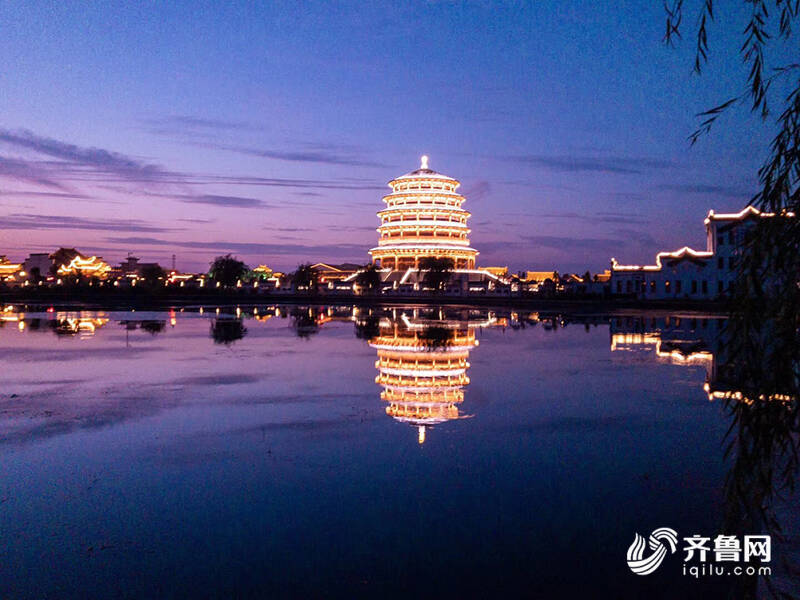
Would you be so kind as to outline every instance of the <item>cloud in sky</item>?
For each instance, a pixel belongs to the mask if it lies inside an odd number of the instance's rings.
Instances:
[[[104,240],[109,243],[128,245],[159,246],[206,250],[220,252],[229,252],[247,254],[293,256],[298,255],[322,257],[345,257],[366,256],[366,250],[363,244],[283,244],[218,241],[173,241],[160,238],[148,237],[111,237]]]
[[[533,246],[557,250],[565,252],[570,252],[578,250],[592,252],[604,252],[621,244],[621,240],[617,239],[603,238],[575,237],[548,235],[532,235],[521,238]]]
[[[617,228],[612,231],[613,234],[618,237],[620,241],[618,244],[623,245],[630,245],[631,241],[634,244],[644,247],[649,247],[654,248],[659,246],[659,243],[650,233],[636,229],[630,228]]]
[[[490,182],[485,180],[478,180],[462,190],[461,192],[468,200],[477,201],[484,199],[490,194],[492,188]]]
[[[64,182],[112,183],[178,185],[235,185],[306,189],[357,190],[369,190],[382,191],[383,187],[368,180],[349,177],[330,180],[271,178],[243,175],[223,175],[170,171],[159,165],[147,163],[124,154],[99,148],[84,147],[35,134],[25,129],[16,130],[0,129],[0,143],[17,150],[28,151],[53,160],[35,160],[17,157],[0,157],[0,176],[70,192]],[[209,204],[229,199],[228,206],[235,205],[234,196],[200,195],[194,199]],[[333,164],[355,164],[360,161],[335,162],[335,157],[322,154],[316,157],[323,161],[329,158]],[[241,200],[239,207],[248,201]],[[303,159],[299,154],[297,160]]]
[[[80,169],[85,168],[117,176],[122,179],[132,179],[138,181],[147,181],[162,178],[166,174],[160,166],[146,163],[122,154],[98,148],[84,147],[37,135],[28,130],[23,129],[17,130],[0,129],[0,142],[15,149],[32,151],[37,154],[60,160],[67,164]]]
[[[210,118],[187,115],[169,115],[162,117],[144,119],[140,121],[153,133],[160,134],[171,134],[183,132],[193,132],[198,130],[215,131],[230,131],[253,130],[260,129],[257,125],[243,121],[230,120],[215,118]]]
[[[539,215],[539,218],[572,220],[584,222],[591,222],[637,224],[648,224],[650,220],[640,215],[629,213],[606,211],[602,211],[593,214],[583,214],[575,212],[564,212],[548,213]]]
[[[233,196],[204,194],[206,195],[191,195],[173,196],[184,202],[194,204],[198,203],[230,208],[273,208],[263,201],[255,198],[247,197]]]
[[[660,243],[648,233],[633,228],[615,228],[610,233],[613,237],[606,238],[553,235],[532,235],[520,236],[524,241],[533,246],[566,252],[582,251],[589,252],[607,252],[624,247],[636,246],[657,248]]]
[[[687,183],[689,184],[664,184],[657,186],[657,189],[668,191],[673,191],[685,194],[706,195],[721,196],[729,198],[736,198],[747,199],[753,195],[754,190],[747,190],[740,187],[721,185],[697,184]]]
[[[0,196],[22,197],[47,198],[81,200],[88,200],[92,197],[84,194],[66,192],[56,192],[34,191],[9,191],[7,192],[0,192]]]
[[[181,218],[176,220],[178,221],[187,223],[198,224],[210,224],[216,222],[214,219],[189,218]]]
[[[302,232],[319,231],[316,229],[301,227],[284,227],[268,226],[264,226],[263,229],[265,230],[283,232],[289,232],[293,233]]]
[[[273,144],[265,146],[221,142],[218,137],[228,134],[236,134],[237,139],[244,132],[260,132],[264,128],[248,122],[181,115],[171,116],[146,119],[142,121],[149,132],[153,134],[172,138],[179,142],[251,156],[284,161],[334,165],[385,168],[387,165],[369,158],[369,152],[359,148],[340,144],[302,143],[295,142],[281,143],[278,149]]]
[[[73,216],[28,214],[22,213],[16,213],[0,217],[0,229],[13,230],[66,230],[71,229],[128,232],[154,233],[175,231],[175,229],[151,225],[139,220],[91,219]]]
[[[45,166],[41,165],[37,162],[21,159],[11,158],[0,156],[0,177],[2,177],[22,182],[35,184],[57,189],[66,190],[65,186],[52,177],[52,175]]]
[[[541,167],[557,172],[573,173],[582,172],[592,172],[616,174],[641,174],[646,171],[667,169],[676,166],[672,161],[645,157],[597,156],[565,155],[558,156],[538,155],[519,155],[508,157],[509,159],[520,163]]]
[[[277,150],[273,148],[262,148],[220,144],[201,144],[201,145],[245,155],[285,161],[323,164],[347,166],[372,167],[387,168],[386,164],[333,149],[311,149]]]
[[[386,187],[363,180],[344,179],[338,180],[325,180],[278,178],[268,178],[253,176],[188,175],[182,179],[175,182],[199,185],[214,184],[243,185],[265,187],[326,189],[343,190],[355,190],[384,191]]]

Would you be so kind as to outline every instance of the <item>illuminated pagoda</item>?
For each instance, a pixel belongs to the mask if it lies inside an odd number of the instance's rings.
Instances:
[[[418,440],[420,444],[425,442],[427,428],[447,421],[463,418],[457,406],[464,401],[464,388],[470,381],[467,375],[469,353],[478,343],[473,330],[467,322],[411,319],[404,314],[398,319],[381,318],[379,334],[370,340],[370,346],[377,350],[377,360],[375,364],[378,374],[375,381],[382,386],[381,399],[387,402],[386,413],[397,421],[414,425],[418,428]]]
[[[369,251],[375,266],[396,270],[419,268],[420,260],[425,257],[452,258],[456,269],[474,269],[478,251],[470,247],[468,235],[470,231],[466,223],[471,214],[462,208],[465,198],[456,192],[460,182],[448,176],[435,172],[428,167],[428,156],[422,156],[420,168],[388,182],[393,191],[382,199],[387,206],[377,214],[382,221],[379,229],[379,246]]]

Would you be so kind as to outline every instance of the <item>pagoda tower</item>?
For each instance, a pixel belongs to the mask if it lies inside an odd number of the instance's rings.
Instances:
[[[452,258],[455,269],[474,269],[478,252],[469,245],[467,221],[471,214],[462,208],[465,198],[456,192],[460,182],[448,176],[435,172],[428,167],[428,156],[422,156],[420,168],[388,182],[393,191],[382,199],[387,206],[377,214],[381,221],[378,246],[369,251],[374,264],[382,269],[403,270],[419,267],[420,260],[425,257]]]

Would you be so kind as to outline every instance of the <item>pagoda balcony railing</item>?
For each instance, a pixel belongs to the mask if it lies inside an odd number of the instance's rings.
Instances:
[[[452,370],[459,369],[463,371],[471,365],[464,359],[451,359],[440,361],[435,359],[427,362],[422,362],[418,360],[408,360],[383,358],[376,361],[375,368],[407,369],[411,369],[419,371],[428,370]]]
[[[412,391],[400,390],[390,387],[384,387],[384,391],[382,391],[380,396],[382,400],[389,402],[395,401],[405,403],[459,403],[463,402],[464,396],[464,392],[462,388],[436,390],[430,391],[424,391],[414,390]]]
[[[461,209],[461,202],[455,203],[436,201],[438,202],[416,202],[412,203],[400,202],[394,202],[388,201],[385,210],[397,209],[398,210],[429,210],[433,209],[440,210],[450,210],[456,212],[466,209]]]
[[[381,237],[379,241],[379,246],[384,245],[396,244],[411,245],[418,243],[434,244],[438,243],[448,245],[469,246],[469,239],[460,238],[454,238],[447,236],[412,236],[393,236]]]
[[[379,227],[382,228],[430,228],[432,227],[444,229],[455,229],[461,231],[468,228],[466,222],[462,221],[439,220],[433,219],[396,219],[384,221]]]
[[[459,187],[458,183],[446,184],[440,183],[436,180],[426,180],[421,182],[407,183],[403,182],[399,183],[392,182],[390,186],[395,192],[402,193],[412,193],[414,192],[429,193],[433,192],[456,193],[455,190]]]
[[[438,405],[434,404],[430,406],[399,406],[393,404],[386,408],[386,412],[391,416],[396,417],[423,418],[439,418],[447,420],[458,418],[458,410],[455,406],[447,405]]]
[[[400,205],[394,204],[387,207],[378,212],[378,215],[397,213],[401,214],[406,213],[419,212],[427,214],[439,213],[442,214],[456,214],[469,217],[472,213],[458,206],[438,204],[426,204],[414,203],[412,204],[404,204]]]
[[[427,377],[410,377],[385,374],[381,374],[376,377],[376,383],[397,386],[423,388],[450,387],[460,387],[468,385],[470,381],[469,377],[464,374],[453,376]]]
[[[467,367],[460,367],[445,369],[427,369],[403,367],[397,368],[393,368],[385,366],[377,366],[381,374],[385,376],[420,378],[440,378],[444,377],[448,378],[459,377],[466,373]]]

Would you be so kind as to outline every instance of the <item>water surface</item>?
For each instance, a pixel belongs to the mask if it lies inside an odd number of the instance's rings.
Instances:
[[[441,308],[268,307],[147,312],[4,312],[0,326],[3,379],[0,400],[0,597],[430,596],[465,597],[508,592],[536,597],[714,597],[728,588],[722,581],[694,581],[680,575],[682,559],[675,556],[652,576],[638,577],[627,568],[625,554],[637,531],[646,537],[656,527],[670,526],[682,534],[716,535],[721,519],[726,468],[722,447],[730,417],[714,391],[725,389],[714,361],[720,319],[695,315],[640,314],[607,318]]]

